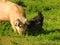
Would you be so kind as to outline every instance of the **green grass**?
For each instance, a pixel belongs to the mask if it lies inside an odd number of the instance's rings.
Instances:
[[[2,22],[2,23],[0,23],[0,45],[60,45],[60,0],[57,1],[57,0],[54,0],[52,1],[52,0],[50,0],[48,1],[48,0],[35,0],[35,1],[34,0],[30,0],[30,1],[29,0],[21,0],[24,3],[22,6],[23,6],[24,9],[25,9],[26,15],[28,20],[31,20],[33,17],[37,16],[37,10],[41,10],[44,17],[43,25],[41,29],[39,26],[36,26],[36,27],[35,26],[33,30],[30,30],[28,28],[23,36],[20,36],[17,33],[14,33],[13,29],[12,28],[9,22]],[[20,0],[11,0],[12,2],[18,3]],[[25,5],[26,7],[24,7]],[[32,2],[34,2],[32,3]],[[28,2],[29,1],[29,2]],[[38,3],[37,3],[38,2]]]
[[[53,32],[49,32],[48,34],[43,34],[43,33],[36,36],[29,35],[31,36],[25,35],[21,37],[16,35],[17,36],[12,35],[14,36],[0,36],[0,44],[3,45],[60,45],[60,33],[57,31]]]

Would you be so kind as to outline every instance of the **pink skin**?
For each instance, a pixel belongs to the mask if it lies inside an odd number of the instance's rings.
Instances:
[[[15,32],[17,31],[20,35],[21,34],[25,32],[25,29],[24,28],[20,28],[17,26],[15,26],[16,20],[19,19],[24,25],[27,21],[27,20],[24,16],[24,11],[21,6],[19,6],[16,4],[6,0],[0,0],[0,22],[3,21],[10,21],[11,24],[13,29],[14,29],[14,33]],[[19,23],[18,21],[17,23]],[[17,29],[17,27],[18,27],[18,28]]]

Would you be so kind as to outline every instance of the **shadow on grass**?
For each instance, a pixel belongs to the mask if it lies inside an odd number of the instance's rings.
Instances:
[[[38,25],[39,26],[35,26],[32,28],[26,30],[28,31],[25,31],[29,34],[28,35],[38,36],[36,35],[42,34],[46,34],[58,32],[60,33],[60,29],[50,30],[49,31],[45,30],[41,27]]]
[[[15,2],[19,5],[24,7],[28,7],[23,3],[25,2],[20,1],[19,2]]]
[[[36,25],[32,27],[31,28],[26,30],[26,33],[28,33],[28,35],[32,35],[35,36],[40,34],[44,32],[43,27],[42,29],[40,25]]]

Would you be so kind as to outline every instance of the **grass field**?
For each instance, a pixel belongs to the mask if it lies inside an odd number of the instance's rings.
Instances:
[[[52,0],[50,0],[48,1],[48,0],[31,0],[29,1],[29,0],[26,0],[24,1],[24,0],[21,0],[22,2],[21,4],[25,10],[27,18],[29,20],[32,19],[33,17],[37,16],[37,10],[41,10],[44,17],[43,24],[42,28],[39,27],[39,29],[36,30],[30,30],[28,28],[23,36],[19,36],[17,33],[14,33],[14,32],[9,22],[2,22],[2,23],[0,23],[0,45],[60,45],[60,0],[57,1],[57,0],[54,0],[52,1]],[[13,2],[18,4],[19,0],[11,0]],[[35,28],[34,26],[34,29],[36,29],[38,26]],[[38,3],[37,2],[38,2]],[[23,4],[22,4],[23,3]]]

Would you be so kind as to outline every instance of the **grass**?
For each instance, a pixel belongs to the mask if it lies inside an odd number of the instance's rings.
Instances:
[[[29,35],[31,36],[26,35],[21,37],[16,35],[17,36],[0,36],[0,44],[3,45],[60,45],[60,35],[59,37],[60,33],[57,31],[53,32],[49,32],[48,34],[43,34],[43,33],[36,36]]]
[[[51,0],[47,1],[49,0],[41,0],[43,1],[39,0],[34,0],[36,1],[30,0],[30,2],[27,1],[29,0],[24,0],[26,1],[23,0],[24,3],[27,7],[24,7],[26,12],[27,19],[30,20],[34,17],[37,16],[37,11],[35,12],[33,12],[38,9],[41,10],[44,17],[43,24],[43,26],[41,27],[37,26],[32,28],[34,29],[30,30],[28,28],[23,36],[19,36],[16,32],[15,34],[9,22],[4,22],[0,23],[0,45],[60,45],[60,1],[54,0],[53,1]],[[20,0],[16,1],[18,0],[14,1],[16,0],[10,0],[16,3],[20,2],[18,1]],[[34,7],[37,6],[37,8]],[[33,5],[32,3],[33,1]],[[32,1],[32,2],[31,3],[31,1]],[[34,2],[35,2],[35,3],[34,4]],[[37,4],[37,2],[38,2],[38,3]],[[35,4],[36,4],[36,5],[35,6]],[[30,6],[31,6],[31,7],[30,8]],[[30,11],[30,9],[31,9],[31,10]],[[34,9],[35,9],[36,10],[34,10]],[[21,1],[22,1],[22,0],[21,0]]]

